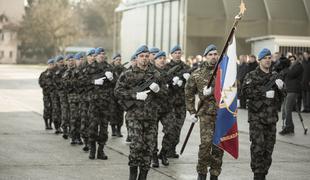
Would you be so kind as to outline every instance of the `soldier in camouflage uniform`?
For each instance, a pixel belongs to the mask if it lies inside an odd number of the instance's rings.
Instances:
[[[211,87],[207,88],[208,83],[211,79],[214,68],[218,60],[218,55],[216,46],[210,44],[206,49],[204,53],[206,60],[202,63],[201,67],[192,73],[186,85],[185,90],[186,107],[190,114],[190,120],[194,123],[198,121],[197,116],[199,117],[200,121],[200,139],[201,141],[199,147],[197,170],[198,176],[198,180],[206,180],[208,168],[211,175],[210,180],[217,180],[221,172],[222,160],[223,155],[223,151],[212,143],[215,128],[216,114],[218,108],[216,102],[214,95],[213,88],[214,90],[215,81],[213,81]],[[195,107],[195,95],[198,94],[200,99],[198,107],[200,107],[198,113]]]
[[[155,139],[157,131],[157,111],[153,110],[157,108],[157,104],[152,101],[157,98],[163,93],[160,87],[162,87],[158,81],[160,77],[159,72],[148,68],[149,60],[149,51],[147,46],[142,46],[135,52],[137,65],[131,69],[124,72],[118,80],[115,89],[115,95],[125,102],[133,102],[134,104],[126,109],[126,118],[129,124],[129,131],[131,139],[129,160],[130,172],[129,180],[136,180],[137,176],[138,166],[140,171],[139,176],[139,180],[144,180],[147,178],[147,174],[150,168],[152,154],[155,144]],[[134,89],[136,88],[145,81],[149,81],[151,85],[145,90],[139,89],[137,93]]]
[[[176,152],[176,147],[180,140],[180,136],[181,130],[183,126],[186,115],[185,98],[184,92],[184,88],[186,81],[189,77],[191,75],[187,72],[190,70],[190,67],[184,63],[181,59],[182,53],[181,47],[178,45],[174,47],[173,47],[170,52],[172,57],[171,61],[167,64],[168,68],[169,69],[170,69],[176,66],[181,66],[181,69],[177,72],[175,72],[172,80],[170,80],[169,85],[169,94],[170,98],[169,101],[173,104],[173,108],[171,110],[174,114],[174,119],[171,120],[171,123],[176,127],[174,132],[172,132],[174,135],[173,141],[171,143],[171,149],[168,151],[167,156],[169,158],[178,158],[179,156]]]
[[[276,140],[276,124],[278,120],[278,114],[277,109],[278,105],[282,100],[285,95],[284,83],[276,73],[272,73],[270,68],[271,64],[271,53],[269,49],[264,49],[258,54],[259,66],[255,70],[247,74],[244,79],[242,92],[248,100],[248,117],[251,146],[251,168],[254,174],[254,180],[264,180],[271,165],[272,159],[272,154]],[[272,87],[267,87],[267,82],[273,82]]]
[[[64,74],[63,77],[64,84],[67,92],[68,97],[69,109],[69,117],[70,117],[69,121],[70,131],[71,143],[72,145],[77,144],[83,145],[81,144],[83,144],[80,138],[80,131],[79,133],[80,127],[80,123],[79,108],[78,110],[79,104],[79,95],[77,90],[78,78],[77,80],[79,71],[81,54],[77,53],[74,57],[75,58],[70,58],[68,61],[68,68]]]
[[[51,98],[52,82],[52,72],[55,66],[54,61],[54,59],[49,59],[47,62],[48,66],[46,70],[40,74],[39,80],[39,84],[42,89],[43,93],[43,105],[44,103],[43,117],[45,124],[45,129],[48,130],[54,129],[52,127],[52,102]]]
[[[164,135],[162,141],[162,147],[159,156],[162,161],[162,165],[168,166],[169,162],[166,156],[167,153],[170,148],[171,150],[171,143],[173,140],[174,136],[173,132],[175,132],[175,125],[174,127],[172,123],[170,123],[172,119],[176,119],[172,116],[175,114],[169,110],[172,109],[172,105],[173,104],[169,103],[169,97],[167,93],[167,96],[163,96],[163,98],[160,98],[156,99],[156,103],[158,103],[158,110],[157,128],[160,121],[163,127],[163,131]],[[166,53],[163,51],[159,51],[154,57],[154,66],[156,70],[161,73],[160,74],[161,80],[163,84],[167,84],[167,82],[169,79],[167,72],[166,59]],[[155,147],[153,151],[152,167],[159,167],[158,152],[158,132],[157,132],[155,140]],[[166,89],[166,86],[162,87]]]
[[[124,115],[124,111],[122,108],[118,103],[118,98],[113,95],[112,94],[114,102],[113,104],[115,105],[113,109],[112,110],[112,115],[110,121],[110,123],[112,131],[112,136],[123,137],[123,136],[121,132],[121,128],[123,124]],[[115,79],[117,80],[121,74],[121,73],[125,71],[127,69],[120,63],[122,62],[121,55],[118,53],[113,56],[111,64],[113,68],[114,76]]]
[[[62,86],[62,75],[65,70],[64,64],[64,60],[63,56],[57,56],[55,60],[56,61],[56,65],[55,70],[52,75],[54,76],[52,78],[53,80],[52,102],[52,117],[56,131],[55,130],[55,134],[59,134],[62,133],[61,128],[60,130],[61,122],[61,108],[60,101],[59,92],[63,91]]]

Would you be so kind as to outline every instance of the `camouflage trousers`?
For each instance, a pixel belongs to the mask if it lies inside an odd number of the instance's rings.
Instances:
[[[61,91],[59,93],[60,102],[61,112],[61,126],[64,131],[65,134],[65,132],[69,127],[69,119],[70,121],[69,112],[69,105],[67,95],[65,92]]]
[[[215,124],[216,116],[206,115],[201,115],[200,117],[199,115],[200,125],[200,142],[198,156],[197,172],[203,174],[207,174],[208,172],[208,168],[210,167],[209,171],[211,175],[218,176],[220,175],[221,171],[222,162],[223,156],[223,151],[212,143],[213,139],[213,136],[215,128]]]
[[[95,99],[90,102],[89,109],[89,126],[88,130],[89,142],[96,142],[100,145],[105,145],[108,139],[108,130],[109,116],[110,118],[109,112],[107,108],[108,104],[105,100],[101,99]]]
[[[186,114],[186,109],[185,105],[183,106],[178,106],[173,108],[172,110],[173,116],[170,116],[174,118],[170,120],[171,126],[174,126],[174,128],[169,129],[173,132],[170,133],[174,136],[170,138],[172,138],[173,139],[171,143],[171,147],[168,151],[168,157],[169,155],[169,154],[173,154],[177,153],[175,151],[176,147],[180,141],[180,138],[181,130],[183,126],[185,120]]]
[[[162,141],[162,151],[166,152],[169,150],[175,148],[170,145],[175,144],[179,143],[178,142],[178,139],[174,137],[177,137],[172,133],[177,131],[177,127],[172,125],[176,123],[173,123],[170,121],[175,120],[174,115],[174,113],[170,112],[166,112],[168,113],[159,114],[157,124],[157,129],[160,121],[164,129],[162,131],[164,134]],[[155,141],[154,153],[157,153],[158,151],[158,132],[157,130]]]
[[[71,93],[73,94],[68,94],[68,98],[70,113],[70,134],[71,138],[76,138],[80,136],[80,131],[81,121],[79,113],[79,95],[75,93]]]
[[[43,112],[43,116],[44,120],[48,120],[49,118],[52,122],[52,101],[51,94],[44,94],[43,97],[43,103],[44,107]]]
[[[123,110],[117,102],[116,101],[114,107],[113,105],[113,110],[111,110],[112,114],[111,112],[110,124],[113,125],[117,125],[121,126],[123,125],[124,117],[124,112]]]
[[[81,125],[80,132],[83,138],[88,138],[88,134],[89,120],[89,100],[87,95],[84,94],[80,96],[79,110],[79,114],[81,118]]]
[[[59,96],[57,92],[58,91],[54,91],[51,95],[52,105],[52,120],[54,124],[55,129],[56,129],[60,128],[61,122],[61,114],[60,103]]]
[[[250,148],[251,152],[251,168],[254,174],[255,173],[262,173],[267,174],[272,162],[272,155],[274,147],[274,145],[276,141],[276,123],[268,124],[264,124],[258,121],[250,121],[250,127],[249,127],[251,146]]]
[[[156,136],[157,131],[157,122],[154,120],[140,120],[128,119],[129,131],[130,136],[132,141],[131,140],[130,148],[129,161],[128,165],[132,167],[133,166],[138,166],[141,168],[139,169],[148,170],[150,169],[151,160],[153,151],[155,145],[154,141]]]

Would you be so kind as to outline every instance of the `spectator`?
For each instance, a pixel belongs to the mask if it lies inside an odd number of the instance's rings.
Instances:
[[[255,70],[258,65],[257,61],[256,60],[256,56],[254,55],[250,55],[249,58],[247,72],[251,72],[251,71]]]
[[[240,55],[239,58],[239,62],[237,70],[237,78],[238,90],[240,90],[242,89],[241,85],[243,84],[243,80],[247,72],[247,62],[246,62],[247,60],[245,55]],[[246,98],[240,93],[242,92],[238,92],[238,97],[240,101],[240,108],[242,109],[246,109]]]
[[[303,58],[302,65],[304,70],[303,74],[302,85],[302,93],[303,107],[303,111],[301,112],[306,112],[306,113],[310,112],[310,65],[309,54],[308,52],[304,52],[303,54]]]

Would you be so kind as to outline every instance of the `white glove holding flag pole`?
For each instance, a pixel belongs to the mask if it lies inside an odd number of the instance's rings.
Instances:
[[[181,87],[183,83],[183,80],[179,80],[177,83],[178,86]]]
[[[212,91],[212,87],[207,88],[207,86],[205,86],[203,90],[203,94],[204,96],[208,96],[211,95]]]
[[[106,77],[104,77],[94,80],[94,84],[97,85],[103,85],[104,79],[106,79]]]
[[[281,79],[276,79],[275,82],[279,90],[283,89],[284,83]]]
[[[172,81],[174,82],[171,84],[176,85],[177,85],[177,84],[180,79],[178,76],[174,76],[176,77],[173,77]]]
[[[159,85],[158,84],[153,82],[149,87],[154,93],[158,93],[160,89]]]
[[[195,114],[190,114],[190,117],[189,118],[192,123],[194,123],[198,122],[198,119]]]
[[[189,73],[184,73],[183,76],[186,81],[189,79],[190,75]]]
[[[113,79],[113,73],[109,72],[111,71],[106,71],[108,72],[105,72],[105,75],[109,81],[112,81]]]
[[[145,90],[147,91],[137,92],[136,97],[137,100],[140,100],[145,101],[147,99],[148,95],[147,93],[151,92],[149,91],[151,90]]]
[[[269,98],[274,98],[275,91],[274,90],[270,90],[266,92],[266,97]]]

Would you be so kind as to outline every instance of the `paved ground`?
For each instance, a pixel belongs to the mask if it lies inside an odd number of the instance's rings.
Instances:
[[[88,155],[82,151],[80,146],[70,146],[68,140],[63,140],[60,136],[54,135],[52,131],[45,131],[42,116],[42,98],[41,91],[37,83],[37,78],[43,69],[41,66],[22,66],[0,65],[0,180],[46,179],[59,180],[63,179],[68,180],[75,179],[126,180],[128,176],[128,168],[127,164],[128,146],[125,142],[124,138],[110,138],[106,152],[109,157],[109,161],[96,160],[92,161],[88,159]],[[292,136],[277,136],[277,141],[273,157],[273,163],[268,176],[268,180],[310,180],[310,135],[305,136],[298,118],[294,113],[294,120],[296,128],[296,133]],[[170,167],[161,167],[158,169],[152,169],[149,174],[149,180],[192,180],[196,179],[196,174],[195,170],[199,140],[198,124],[194,131],[183,156],[177,160],[170,160]],[[220,179],[225,180],[247,180],[252,179],[252,175],[249,165],[249,145],[247,115],[246,111],[240,110],[238,116],[238,124],[240,132],[240,158],[235,160],[225,153],[222,175],[221,173]],[[310,126],[310,114],[302,114],[306,125]],[[186,121],[182,134],[182,142],[190,124],[190,123]],[[279,128],[281,130],[281,122],[278,122]],[[123,129],[123,134],[126,134],[125,129]]]

